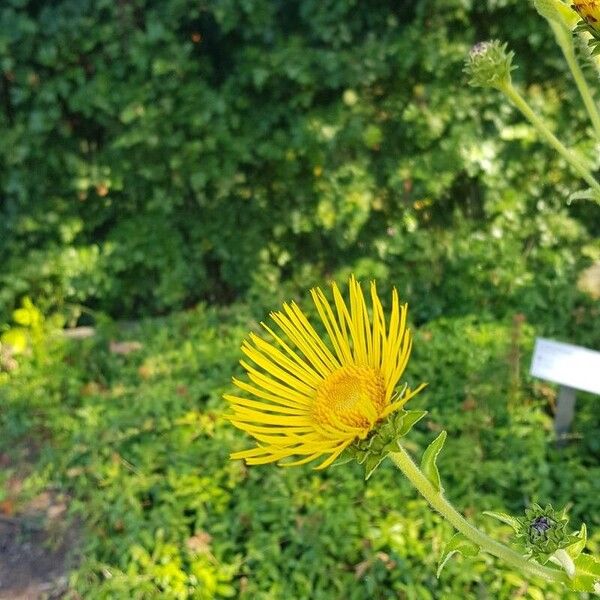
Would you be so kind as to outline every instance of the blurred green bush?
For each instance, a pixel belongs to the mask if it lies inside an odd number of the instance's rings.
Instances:
[[[600,229],[594,208],[583,204],[566,210],[565,199],[576,186],[564,163],[541,144],[532,130],[494,94],[467,89],[460,70],[471,43],[493,35],[507,39],[518,54],[520,84],[529,85],[533,101],[568,141],[589,152],[578,99],[543,20],[522,0],[438,0],[368,4],[338,0],[254,0],[210,2],[138,0],[6,0],[0,9],[0,322],[6,320],[27,294],[47,313],[78,302],[118,317],[161,313],[205,299],[224,303],[241,296],[262,306],[271,303],[274,289],[297,289],[345,268],[393,281],[411,303],[419,323],[444,314],[489,313],[500,316],[517,308],[552,330],[565,331],[580,300],[573,288],[578,269],[600,253],[590,242]]]

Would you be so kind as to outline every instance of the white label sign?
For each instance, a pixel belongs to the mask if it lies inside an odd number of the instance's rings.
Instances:
[[[576,389],[600,395],[600,352],[573,345],[537,337],[535,345],[531,368],[531,375],[546,380]]]

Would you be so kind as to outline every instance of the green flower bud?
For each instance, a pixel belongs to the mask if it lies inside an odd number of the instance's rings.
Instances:
[[[517,67],[511,66],[514,53],[507,51],[507,44],[503,44],[497,40],[481,42],[473,46],[466,60],[464,71],[469,77],[469,81],[470,85],[480,87],[490,87],[501,89],[511,83],[511,71]]]
[[[558,551],[568,547],[578,540],[577,536],[567,530],[569,518],[563,512],[557,513],[550,504],[542,509],[538,504],[534,504],[525,510],[525,516],[517,519],[518,525],[516,536],[524,545],[533,558],[544,563],[554,554]]]

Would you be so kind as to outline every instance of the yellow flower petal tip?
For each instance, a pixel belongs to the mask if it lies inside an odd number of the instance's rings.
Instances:
[[[231,454],[231,459],[243,459],[249,465],[277,462],[282,466],[293,466],[321,459],[318,469],[328,467],[355,440],[364,439],[391,413],[402,408],[405,402],[394,402],[394,390],[407,364],[412,344],[411,332],[406,326],[408,305],[400,305],[397,292],[393,289],[391,312],[387,323],[374,281],[370,286],[370,311],[360,284],[352,276],[349,281],[349,301],[345,301],[336,283],[331,284],[333,301],[329,300],[320,288],[311,289],[311,296],[327,336],[320,336],[296,303],[284,304],[282,310],[271,313],[271,317],[279,329],[280,334],[261,324],[271,339],[267,341],[252,333],[241,346],[247,360],[240,360],[249,381],[233,378],[233,382],[243,395],[228,394],[224,396],[234,412],[227,417],[232,424],[252,436],[257,442],[256,447]]]

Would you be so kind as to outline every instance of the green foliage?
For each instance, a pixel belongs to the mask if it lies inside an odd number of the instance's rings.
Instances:
[[[41,1],[7,0],[0,11],[0,194],[0,321],[5,321],[27,294],[47,312],[75,302],[121,317],[164,312],[204,298],[224,302],[247,296],[258,308],[270,306],[277,286],[283,294],[321,281],[324,275],[343,268],[396,282],[420,323],[443,314],[484,313],[499,316],[516,308],[534,319],[544,312],[546,326],[567,334],[570,313],[582,302],[573,286],[580,268],[590,262],[582,250],[597,230],[588,207],[561,208],[576,184],[563,164],[495,93],[478,97],[461,73],[464,57],[474,42],[501,35],[519,55],[519,83],[531,85],[535,103],[563,137],[587,155],[592,151],[581,136],[585,116],[543,21],[529,4],[519,0],[385,3],[375,8],[339,0],[278,2],[258,0],[197,3],[186,0],[118,2],[81,0]]]
[[[578,596],[538,581],[530,581],[488,556],[466,556],[446,564],[440,580],[435,577],[438,556],[452,534],[448,525],[427,506],[391,464],[384,461],[366,485],[362,467],[354,462],[317,473],[309,467],[286,469],[270,466],[250,468],[228,459],[229,453],[247,447],[249,440],[225,422],[222,393],[229,390],[229,378],[239,358],[239,345],[248,328],[258,329],[245,306],[219,311],[202,307],[123,329],[107,324],[91,339],[67,342],[42,365],[24,360],[0,389],[1,452],[17,457],[22,446],[41,435],[46,441],[24,488],[23,501],[49,486],[69,492],[71,520],[81,523],[80,554],[84,561],[71,575],[71,586],[84,598],[314,598],[443,598],[511,598],[525,590],[533,598],[577,600]],[[594,400],[579,402],[574,429],[577,441],[562,451],[554,450],[547,391],[518,376],[518,404],[510,406],[502,384],[511,368],[508,360],[512,326],[470,320],[451,326],[446,320],[418,329],[407,383],[413,387],[429,367],[438,371],[425,390],[410,400],[406,409],[430,408],[429,418],[420,420],[405,439],[410,452],[418,457],[437,434],[438,422],[447,422],[450,434],[438,461],[450,499],[471,518],[489,508],[520,513],[532,502],[573,503],[572,521],[589,523],[589,549],[596,553],[600,547],[600,477],[599,450],[589,451],[600,425]],[[121,355],[109,351],[109,340],[142,342],[140,349]],[[484,519],[483,526],[493,536],[508,542],[511,534],[505,525]],[[523,335],[518,348],[525,355],[532,350],[529,335]],[[481,364],[489,365],[479,374],[475,369]]]
[[[582,591],[600,593],[600,587],[598,583],[600,580],[600,561],[594,557],[587,554],[582,554],[575,559],[576,575],[573,584],[574,589]]]

